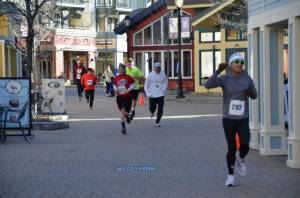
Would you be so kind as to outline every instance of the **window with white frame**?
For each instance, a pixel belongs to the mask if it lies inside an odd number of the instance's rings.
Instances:
[[[161,36],[161,20],[156,21],[153,25],[153,44],[161,44],[162,39]]]
[[[141,68],[143,63],[142,62],[142,53],[135,53],[135,59],[134,57],[135,62],[135,66],[139,68],[140,70]]]
[[[151,24],[133,35],[134,39],[134,44],[135,46],[142,45],[153,45],[172,44],[176,44],[179,42],[175,39],[176,40],[170,40],[168,34],[168,26],[169,26],[168,22],[168,18],[173,16],[173,12],[170,12],[170,13],[166,15],[155,21]],[[185,44],[190,44],[192,40],[188,39],[182,39],[182,43]],[[183,16],[188,16],[192,17],[187,13],[183,12]]]
[[[138,32],[134,37],[134,41],[135,45],[143,45],[143,32],[141,31],[142,32]]]
[[[219,32],[200,32],[200,42],[220,42],[221,40],[221,33]]]
[[[217,65],[219,65],[221,62],[221,51],[219,50],[208,50],[206,51],[200,51],[200,84],[203,85],[209,77],[213,75],[213,74],[216,69]]]
[[[152,26],[147,26],[149,27],[145,28],[143,32],[144,32],[144,45],[151,45],[152,43],[152,28],[151,30]]]
[[[144,73],[146,77],[151,71],[152,71],[154,63],[157,62],[161,63],[162,69],[166,74],[169,78],[176,78],[178,77],[179,67],[179,62],[178,51],[158,51],[150,52],[146,51],[148,52],[136,52],[135,55],[135,61],[136,65],[142,65],[141,69]],[[185,78],[191,78],[192,76],[192,51],[190,50],[182,50],[181,55],[182,59],[181,60],[181,69],[182,77]]]

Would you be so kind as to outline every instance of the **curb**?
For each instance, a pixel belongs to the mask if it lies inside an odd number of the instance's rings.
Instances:
[[[47,122],[32,122],[32,129],[35,130],[57,130],[62,129],[69,128],[69,122],[63,121],[49,121]]]

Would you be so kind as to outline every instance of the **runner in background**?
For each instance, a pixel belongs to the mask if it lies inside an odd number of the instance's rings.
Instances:
[[[114,78],[114,85],[113,85],[116,96],[116,100],[119,111],[120,109],[121,115],[121,120],[122,132],[125,136],[127,134],[125,120],[126,118],[126,122],[129,124],[131,120],[129,117],[129,115],[132,103],[131,91],[133,90],[134,86],[134,79],[130,77],[130,76],[126,74],[126,67],[125,65],[120,63],[119,68],[119,75]]]
[[[87,101],[91,110],[93,109],[94,97],[96,87],[95,86],[97,83],[97,78],[94,73],[93,69],[89,68],[88,69],[88,73],[84,74],[84,75],[81,80],[82,85],[83,85],[85,90],[86,96]]]
[[[164,97],[166,94],[168,82],[167,78],[165,74],[161,69],[161,64],[158,62],[154,64],[154,71],[153,71],[148,75],[146,79],[144,88],[147,96],[149,97],[149,108],[151,115],[151,117],[153,117],[157,107],[158,106],[157,116],[155,124],[155,126],[160,127],[160,121],[162,117],[163,113],[164,103]]]
[[[137,104],[137,100],[139,95],[140,86],[140,82],[144,80],[144,78],[143,74],[139,68],[134,66],[134,62],[132,58],[129,58],[128,61],[128,65],[126,68],[126,74],[130,76],[134,79],[135,83],[134,89],[131,91],[132,99],[132,104],[130,114],[131,121],[134,118],[135,114],[135,109]]]
[[[89,65],[89,67],[87,67],[93,69],[93,70],[96,74],[96,64],[94,58],[91,58]]]
[[[85,67],[84,67],[82,63],[81,64],[79,59],[78,58],[77,63],[75,69],[75,80],[76,78],[75,82],[77,86],[77,90],[79,99],[80,102],[82,99],[82,94],[84,90],[84,88],[82,84],[81,85],[81,80],[84,74],[88,72],[87,71]]]
[[[245,176],[247,173],[247,168],[245,162],[245,158],[249,151],[250,134],[249,121],[249,98],[253,99],[257,99],[257,93],[253,81],[249,75],[243,71],[243,66],[245,62],[244,58],[240,54],[234,53],[229,58],[229,74],[218,76],[220,73],[228,67],[227,63],[221,63],[218,69],[207,81],[205,84],[206,89],[212,88],[221,87],[223,91],[223,126],[228,146],[228,151],[226,157],[227,158],[228,176],[225,182],[225,186],[232,186],[236,185],[234,173],[234,165],[237,158],[238,172],[241,176]],[[236,158],[236,133],[238,133],[240,143],[239,154]]]
[[[110,87],[113,85],[111,85],[113,76],[113,72],[111,70],[110,66],[107,66],[107,67],[104,72],[103,74],[103,78],[105,82],[106,86],[106,96],[108,96],[108,97],[113,95],[113,93],[111,93],[112,89],[110,91]]]

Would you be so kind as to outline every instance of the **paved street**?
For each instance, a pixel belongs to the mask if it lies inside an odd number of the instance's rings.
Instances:
[[[225,187],[224,182],[227,175],[225,163],[226,146],[221,124],[221,104],[206,104],[170,101],[165,104],[165,116],[182,116],[184,117],[169,117],[163,120],[161,128],[155,128],[153,120],[148,119],[149,115],[146,106],[137,109],[137,119],[128,128],[128,136],[121,135],[119,120],[113,119],[119,117],[114,98],[105,97],[103,91],[98,89],[94,109],[91,113],[85,101],[79,102],[74,88],[67,88],[67,110],[70,115],[70,129],[51,131],[34,131],[35,138],[27,144],[22,137],[9,137],[5,145],[0,144],[0,198],[7,198],[166,198],[194,198],[245,197],[258,198],[262,197],[295,198],[300,197],[300,170],[290,169],[285,166],[286,156],[266,157],[260,156],[257,151],[251,150],[247,160],[249,171],[249,175],[243,178],[237,177],[238,185],[233,188]],[[117,170],[118,167],[140,165],[154,167],[152,171],[123,171]],[[183,116],[184,115],[199,115],[194,117]],[[200,115],[212,115],[210,118]]]

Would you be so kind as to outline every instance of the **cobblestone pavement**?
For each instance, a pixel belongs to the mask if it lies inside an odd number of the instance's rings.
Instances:
[[[196,115],[199,116],[173,117],[162,120],[162,128],[155,128],[153,120],[148,119],[147,106],[137,108],[137,118],[128,128],[129,135],[123,136],[120,131],[119,115],[113,98],[105,97],[103,91],[98,89],[94,109],[90,111],[86,103],[78,101],[74,88],[68,88],[67,93],[67,108],[71,120],[69,129],[53,131],[34,131],[35,138],[28,143],[18,137],[9,137],[5,145],[0,144],[0,198],[7,198],[166,198],[200,198],[204,197],[213,198],[234,197],[269,198],[300,198],[300,170],[290,169],[285,166],[286,156],[265,157],[259,155],[257,151],[251,150],[246,160],[249,168],[249,175],[243,178],[237,177],[238,185],[233,188],[225,187],[224,183],[226,175],[225,156],[226,149],[225,140],[221,124],[221,117],[216,114],[221,114],[221,104],[197,104],[185,102],[166,102],[165,116]],[[150,171],[120,171],[116,168],[134,165],[149,166],[155,169]],[[201,117],[206,114],[215,116],[209,117]]]

